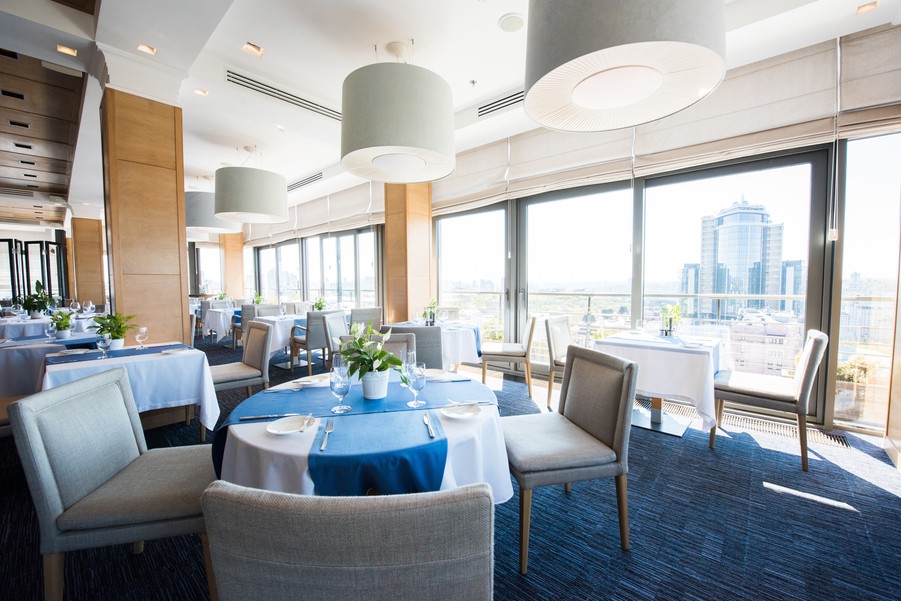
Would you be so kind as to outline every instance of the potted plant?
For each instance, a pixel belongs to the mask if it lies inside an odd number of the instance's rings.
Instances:
[[[57,330],[56,335],[56,339],[62,339],[69,338],[71,334],[72,323],[71,322],[72,316],[75,313],[61,310],[50,316],[51,321],[55,324]]]
[[[662,325],[661,334],[665,336],[672,336],[674,333],[676,328],[681,322],[680,306],[677,303],[676,305],[666,304],[661,311]]]
[[[435,325],[435,319],[437,311],[438,300],[432,299],[428,305],[427,305],[422,314],[422,317],[425,321],[425,325]]]
[[[124,346],[124,338],[127,331],[136,327],[128,323],[135,315],[124,316],[119,313],[113,314],[98,316],[94,318],[95,325],[89,326],[89,329],[95,330],[98,335],[109,334],[113,342],[109,350],[115,350]]]
[[[388,351],[383,349],[383,345],[390,337],[390,329],[386,334],[378,336],[373,341],[372,337],[374,333],[370,324],[364,325],[355,322],[351,327],[350,333],[353,339],[343,344],[339,352],[348,367],[348,376],[358,375],[363,387],[363,396],[367,399],[379,399],[387,396],[389,370],[394,369],[400,371],[402,363],[400,359]]]
[[[323,297],[320,296],[317,300],[312,303],[313,310],[318,311],[323,311],[326,307],[326,303]]]
[[[32,319],[40,318],[47,310],[56,305],[55,301],[46,291],[41,281],[37,280],[34,287],[34,293],[26,295],[22,300],[23,308],[28,311]]]
[[[263,298],[258,292],[254,294],[252,302],[253,304],[258,305],[263,303]]]

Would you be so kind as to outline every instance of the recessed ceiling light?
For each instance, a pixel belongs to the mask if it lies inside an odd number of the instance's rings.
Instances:
[[[875,1],[860,5],[856,8],[856,14],[859,15],[863,13],[871,11],[876,9],[878,5],[878,1]]]
[[[510,33],[517,31],[523,27],[525,20],[522,14],[518,13],[508,13],[501,16],[498,21],[498,26],[502,31]]]
[[[247,42],[242,46],[242,51],[255,57],[260,58],[264,55],[266,51],[265,48],[249,42]]]
[[[77,50],[67,46],[61,44],[57,44],[57,51],[61,53],[69,55],[75,57],[77,56]]]
[[[279,124],[278,124],[274,127],[280,132],[285,132],[286,130],[284,126]]]
[[[144,44],[140,44],[136,47],[140,51],[150,55],[156,55],[157,49],[151,46]]]
[[[85,206],[90,206],[90,203],[86,202],[82,202],[81,204]]]
[[[209,91],[199,88],[194,90],[194,94],[205,97],[209,95]]]

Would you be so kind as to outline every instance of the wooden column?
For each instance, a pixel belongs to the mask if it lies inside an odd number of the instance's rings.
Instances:
[[[101,220],[78,218],[72,218],[71,223],[72,236],[71,240],[72,250],[72,261],[70,265],[70,275],[73,281],[71,285],[70,296],[82,302],[90,300],[95,304],[106,304],[106,291],[103,274],[103,225]]]
[[[435,257],[431,213],[431,183],[413,184],[385,184],[385,251],[386,301],[385,316],[388,323],[408,320],[416,317],[435,295],[436,285]]]
[[[222,261],[224,273],[224,290],[231,298],[236,299],[244,298],[243,248],[243,232],[233,234],[219,234],[219,243],[222,254]]]
[[[101,128],[103,140],[106,221],[113,309],[121,314],[135,315],[134,324],[149,326],[152,342],[183,341],[190,344],[185,219],[181,109],[107,87],[101,109]],[[125,344],[135,344],[131,331]]]

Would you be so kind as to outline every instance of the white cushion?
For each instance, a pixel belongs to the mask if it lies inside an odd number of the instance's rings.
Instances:
[[[765,397],[788,402],[796,402],[795,385],[792,378],[726,370],[722,370],[715,375],[714,385],[715,389],[740,394]]]

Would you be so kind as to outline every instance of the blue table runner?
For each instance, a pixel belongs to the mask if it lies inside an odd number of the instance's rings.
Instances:
[[[189,346],[181,343],[146,347],[144,349],[134,348],[121,349],[108,351],[108,357],[113,358],[143,355],[159,354],[166,350],[181,348],[189,349]],[[96,360],[100,357],[100,350],[82,354],[73,355],[48,356],[46,359],[48,365],[54,365]]]

